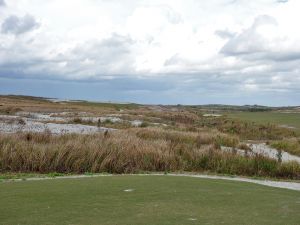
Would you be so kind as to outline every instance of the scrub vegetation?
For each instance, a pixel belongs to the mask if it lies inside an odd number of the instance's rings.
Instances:
[[[289,139],[285,139],[277,141],[275,141],[271,143],[271,146],[277,149],[284,150],[290,152],[292,154],[300,156],[300,139],[298,138],[291,138]]]
[[[187,171],[200,172],[207,171],[226,174],[230,174],[254,176],[263,176],[294,179],[299,179],[300,171],[300,164],[292,162],[281,163],[276,160],[260,155],[253,157],[245,157],[237,154],[234,150],[230,152],[221,151],[220,146],[238,147],[239,141],[237,137],[215,131],[216,132],[195,132],[169,131],[158,128],[137,128],[127,130],[127,132],[117,131],[107,133],[84,135],[77,134],[54,136],[48,132],[36,134],[30,133],[8,134],[2,134],[0,137],[0,171],[5,172],[54,173],[52,172],[65,173],[84,173],[88,172],[97,173],[101,172],[116,173],[138,173],[142,171],[165,171],[169,172],[180,171]]]
[[[274,123],[262,123],[234,118],[225,115],[230,111],[234,113],[267,113],[272,114],[274,110],[282,112],[284,108],[274,109],[260,106],[228,107],[215,105],[209,106],[169,106],[105,103],[78,101],[57,101],[53,102],[43,98],[15,96],[1,96],[0,112],[5,115],[18,115],[18,113],[40,113],[51,112],[51,118],[59,118],[59,123],[81,124],[102,127],[114,128],[118,130],[89,134],[69,134],[55,135],[47,130],[41,133],[24,132],[0,134],[0,172],[5,173],[99,173],[103,172],[114,173],[137,173],[147,171],[186,172],[208,172],[238,175],[299,179],[300,173],[300,165],[296,162],[281,162],[281,159],[272,159],[260,154],[244,155],[238,154],[237,149],[252,151],[245,143],[247,140],[258,141],[265,141],[280,151],[283,150],[295,155],[299,155],[299,130],[281,127]],[[298,109],[286,108],[288,112],[298,113]],[[18,122],[20,118],[12,117],[16,124],[23,126]],[[231,151],[223,151],[221,147],[231,147]],[[45,119],[42,123],[48,123]]]
[[[0,224],[22,224],[26,225],[51,224],[100,224],[107,225],[120,224],[124,225],[145,224],[251,224],[299,224],[299,191],[295,191],[269,187],[243,182],[162,175],[167,173],[214,174],[246,176],[261,179],[269,178],[289,180],[285,185],[298,185],[300,178],[300,166],[295,155],[300,156],[299,145],[300,134],[297,128],[282,127],[280,123],[232,117],[231,113],[264,113],[268,114],[290,112],[299,113],[299,108],[273,108],[258,106],[239,107],[214,105],[204,106],[173,106],[103,103],[80,101],[64,101],[22,96],[0,96]],[[269,145],[277,149],[275,157],[257,152],[251,146],[256,143],[265,146]],[[78,178],[78,175],[99,174],[114,174],[114,176]],[[284,159],[284,151],[294,155],[293,161]],[[57,177],[75,174],[75,178],[61,179]],[[143,176],[131,174],[149,174]]]

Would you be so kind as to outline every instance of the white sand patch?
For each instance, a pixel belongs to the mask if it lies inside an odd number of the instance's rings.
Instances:
[[[134,121],[130,121],[131,125],[137,127],[142,126],[140,125],[144,122],[140,120],[132,120]]]
[[[246,144],[252,149],[246,153],[250,156],[254,156],[256,154],[260,154],[270,158],[278,160],[278,150],[273,148],[269,146],[264,143],[261,143],[257,144]],[[282,162],[286,162],[295,161],[299,163],[300,163],[300,157],[298,156],[296,156],[284,151],[281,151],[282,157],[281,155]],[[246,150],[238,149],[234,149],[230,147],[221,146],[221,150],[229,152],[236,151],[236,153],[244,156],[246,154],[245,151]]]
[[[19,116],[11,115],[0,115],[0,119],[3,120],[8,120],[19,119],[20,117]]]
[[[77,133],[80,134],[87,134],[106,131],[107,130],[114,130],[116,129],[101,127],[93,126],[78,124],[65,124],[55,123],[54,121],[66,122],[73,117],[58,117],[56,113],[48,113],[26,112],[20,112],[13,116],[11,115],[0,115],[0,132],[10,133],[23,132],[42,132],[49,131],[53,134]],[[59,115],[69,115],[69,112],[63,112]],[[110,118],[111,120],[115,121],[119,120],[116,118]],[[53,121],[49,123],[48,121]],[[106,118],[102,118],[103,120]]]
[[[75,100],[65,99],[51,98],[46,99],[51,102],[57,103],[66,102],[83,102],[83,100]]]
[[[112,123],[122,122],[123,120],[117,117],[105,116],[107,117],[80,117],[80,119],[82,119],[84,121],[91,121],[95,123],[99,121],[100,119],[100,122],[104,122],[108,121]]]
[[[169,125],[162,123],[150,123],[151,125],[158,126],[162,126],[167,127]]]
[[[108,114],[105,116],[112,117],[121,117],[129,114]]]
[[[102,123],[106,122],[115,123],[119,123],[126,122],[130,123],[134,127],[140,127],[144,121],[139,120],[135,120],[131,121],[122,119],[116,116],[112,116],[112,115],[96,117],[92,116],[88,116],[88,113],[84,112],[61,112],[49,113],[27,112],[19,112],[14,115],[0,115],[0,132],[14,133],[20,131],[42,132],[48,129],[54,134],[69,133],[81,133],[85,134],[100,131],[107,130],[107,128],[101,127],[92,126],[77,124],[73,124],[72,121],[76,118],[82,119],[82,121],[95,123],[95,126],[99,121]],[[157,126],[167,126],[166,124],[158,123],[149,123],[150,125]],[[22,123],[22,120],[26,124],[19,124],[18,122]],[[67,124],[55,123],[57,122],[62,122]],[[120,114],[114,114],[117,115],[122,115]]]
[[[297,128],[292,126],[286,125],[279,125],[279,127],[291,129],[295,129]]]
[[[126,189],[122,191],[126,192],[133,192],[135,190],[133,189]]]
[[[27,120],[26,124],[22,124],[14,123],[11,124],[0,122],[0,132],[8,133],[25,132],[42,132],[49,131],[53,134],[78,133],[79,134],[87,134],[106,131],[107,130],[115,130],[109,128],[92,126],[77,124],[64,124],[48,123],[44,123]]]
[[[19,117],[25,120],[40,121],[59,121],[63,122],[66,121],[66,118],[62,117],[57,117],[52,115],[54,114],[50,113],[45,113],[27,112],[19,112],[15,114],[19,116]]]
[[[230,152],[236,152],[238,154],[245,156],[245,151],[241,149],[233,148],[231,147],[221,146],[221,150],[223,151]]]
[[[204,117],[220,117],[223,115],[219,114],[203,114]]]
[[[262,154],[271,158],[277,159],[278,150],[273,148],[272,148],[264,143],[259,143],[261,144],[249,144],[249,145],[254,153],[257,153]],[[290,153],[283,151],[282,152],[282,161],[284,162],[293,161],[297,161],[299,164],[300,162],[300,158],[299,156],[291,155]]]

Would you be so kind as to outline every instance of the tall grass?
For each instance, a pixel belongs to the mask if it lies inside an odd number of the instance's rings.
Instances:
[[[275,141],[271,143],[271,146],[277,149],[286,151],[292,154],[300,156],[300,139],[294,138],[286,138],[286,139]]]
[[[295,137],[298,135],[296,131],[290,129],[279,127],[276,125],[270,123],[268,124],[263,124],[235,119],[227,118],[228,117],[215,118],[203,117],[199,119],[197,124],[198,126],[218,129],[220,132],[237,135],[242,139],[263,140],[274,140],[281,139],[287,137]]]
[[[12,106],[2,107],[2,105],[0,105],[0,114],[5,114],[12,115],[16,113],[17,112],[22,111],[22,109],[17,107]]]
[[[143,112],[143,115],[147,118],[153,117],[156,118],[160,118],[162,122],[171,125],[174,129],[181,128],[188,128],[191,130],[196,130],[200,128],[210,128],[216,129],[220,132],[238,136],[242,139],[261,140],[279,140],[277,139],[296,137],[300,135],[297,131],[286,128],[280,127],[278,125],[270,123],[262,124],[250,121],[231,118],[224,116],[216,118],[217,117],[204,117],[201,112],[197,111],[193,112],[191,111],[183,110],[179,112],[166,111],[160,112]]]
[[[92,121],[91,119],[87,120],[77,117],[74,118],[68,121],[68,123],[77,124],[89,125],[101,127],[102,126],[104,126],[108,128],[122,129],[126,129],[132,127],[131,123],[128,121],[113,122],[108,118],[103,121],[100,120],[100,119],[97,121]],[[146,124],[142,125],[145,126],[145,125]]]
[[[4,134],[0,134],[0,172],[31,172],[48,173],[52,172],[69,173],[99,172],[122,173],[134,173],[142,171],[208,171],[221,173],[256,176],[263,176],[293,178],[294,179],[299,178],[300,172],[300,165],[296,163],[283,163],[281,164],[274,160],[258,155],[254,157],[244,157],[233,153],[223,152],[219,149],[218,140],[221,136],[225,137],[226,135],[215,133],[178,132],[176,131],[170,132],[160,129],[141,128],[122,131],[112,132],[107,134],[79,135],[70,135],[54,136],[49,133],[35,134],[30,133]],[[233,137],[226,137],[230,140]]]

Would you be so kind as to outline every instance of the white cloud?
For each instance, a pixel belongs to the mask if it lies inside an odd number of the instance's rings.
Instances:
[[[200,80],[205,86],[205,79],[215,82],[228,82],[233,84],[241,91],[274,90],[274,89],[299,91],[300,82],[299,73],[300,51],[300,32],[298,28],[300,1],[294,0],[287,1],[265,0],[252,1],[244,0],[237,1],[227,0],[198,1],[194,0],[155,0],[151,1],[141,0],[103,0],[99,1],[91,0],[50,0],[42,3],[38,0],[12,0],[8,1],[0,1],[1,8],[0,19],[1,28],[0,41],[0,77],[14,76],[77,80],[112,78],[118,78],[123,75],[132,79],[151,77],[167,76],[171,79],[187,76],[186,80]],[[193,81],[185,83],[190,86]]]

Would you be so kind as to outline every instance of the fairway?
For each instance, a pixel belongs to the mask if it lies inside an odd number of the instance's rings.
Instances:
[[[299,224],[300,218],[300,192],[276,188],[272,188],[254,184],[231,181],[202,179],[189,177],[145,176],[110,176],[90,178],[70,179],[61,179],[34,181],[8,182],[0,183],[0,224],[7,225],[20,224],[24,225],[47,224],[90,224],[113,225],[117,224],[132,225],[137,224],[154,225],[159,224],[164,225],[171,224],[257,224]]]
[[[259,123],[270,123],[294,127],[300,129],[300,113],[291,113],[271,112],[234,112],[236,113],[231,113],[227,114],[229,117],[256,122]]]

